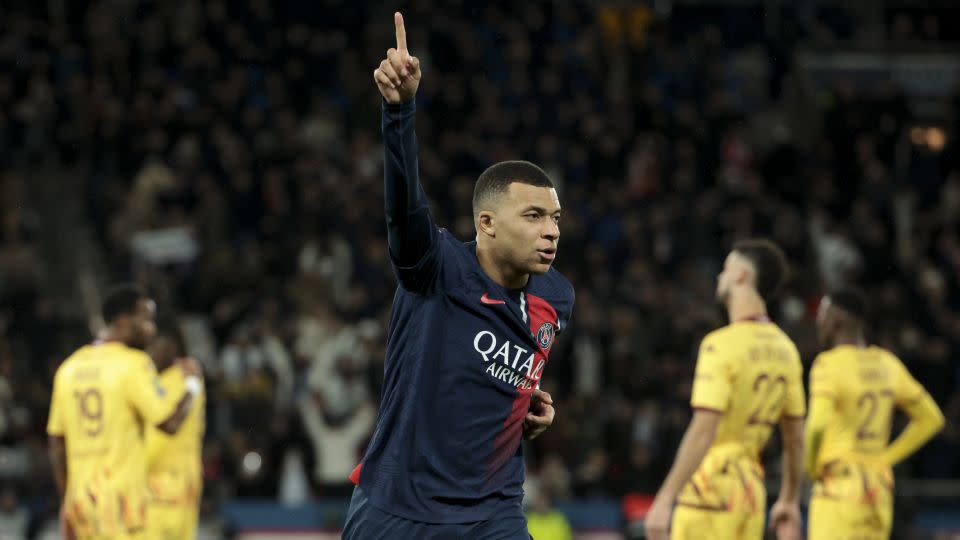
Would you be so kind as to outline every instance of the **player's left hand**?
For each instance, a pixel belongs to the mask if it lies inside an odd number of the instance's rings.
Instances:
[[[800,529],[801,517],[798,503],[789,503],[778,500],[771,508],[770,514],[768,522],[771,530],[775,533],[777,540],[800,540]]]
[[[646,538],[650,540],[668,540],[669,527],[672,515],[673,501],[657,497],[648,511],[644,519],[644,526]]]
[[[531,440],[543,433],[553,422],[555,415],[552,398],[549,393],[539,389],[535,389],[531,399],[531,407],[525,418],[524,424],[523,435],[526,440]]]

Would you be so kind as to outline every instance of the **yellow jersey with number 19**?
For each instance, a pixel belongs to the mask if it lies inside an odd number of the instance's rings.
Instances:
[[[766,500],[762,482],[763,471],[758,456],[783,416],[803,418],[805,411],[805,401],[802,381],[802,366],[796,346],[778,326],[765,320],[749,320],[736,322],[708,334],[702,341],[698,357],[690,405],[695,409],[711,410],[722,414],[713,444],[696,472],[678,497],[679,504],[701,509],[733,511],[753,514],[765,511]]]
[[[67,464],[67,483],[64,503],[66,514],[78,535],[111,535],[142,529],[146,505],[146,455],[144,441],[145,426],[156,426],[171,416],[181,395],[172,395],[161,385],[152,361],[147,354],[118,342],[99,342],[81,348],[63,362],[55,374],[47,434],[65,437]]]

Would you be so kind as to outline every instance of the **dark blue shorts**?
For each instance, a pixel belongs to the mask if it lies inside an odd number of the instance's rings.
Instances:
[[[521,515],[510,517],[499,517],[491,520],[460,524],[437,524],[414,521],[384,512],[372,506],[360,487],[355,487],[341,539],[343,540],[530,540],[526,519]]]

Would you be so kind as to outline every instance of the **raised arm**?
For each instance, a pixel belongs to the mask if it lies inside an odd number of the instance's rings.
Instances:
[[[387,56],[374,72],[374,79],[383,98],[382,111],[382,129],[384,140],[384,159],[385,205],[389,250],[395,265],[401,268],[416,266],[430,250],[438,235],[429,207],[427,199],[418,179],[417,141],[415,131],[415,96],[421,77],[419,60],[408,52],[403,18],[399,12],[394,14],[397,46],[387,51]]]

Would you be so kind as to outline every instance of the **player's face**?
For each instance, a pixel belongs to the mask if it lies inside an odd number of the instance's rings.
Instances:
[[[525,273],[542,274],[547,272],[555,259],[559,238],[560,203],[555,189],[512,182],[497,212],[496,240],[499,250],[516,269]]]
[[[750,268],[747,259],[735,251],[730,252],[725,260],[723,268],[717,279],[716,298],[722,303],[726,303],[730,291],[734,284],[747,278]]]
[[[179,354],[177,343],[172,339],[165,335],[157,335],[150,343],[146,351],[154,361],[158,370],[161,370],[172,364]]]
[[[155,304],[153,300],[145,299],[138,300],[136,311],[131,318],[130,346],[142,349],[153,339],[156,333],[155,314]]]

